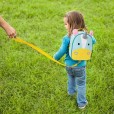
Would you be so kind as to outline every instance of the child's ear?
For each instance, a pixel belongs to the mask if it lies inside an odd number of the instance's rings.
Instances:
[[[93,31],[91,30],[89,34],[92,36],[93,36]]]
[[[77,29],[73,29],[73,35],[74,35],[78,34],[78,30]]]

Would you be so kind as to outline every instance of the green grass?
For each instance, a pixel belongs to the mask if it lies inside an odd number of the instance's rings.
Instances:
[[[94,51],[92,59],[87,65],[87,98],[89,103],[87,107],[84,111],[80,111],[75,104],[75,98],[69,98],[67,94],[67,75],[65,69],[61,66],[51,61],[37,52],[31,48],[27,46],[8,39],[4,31],[0,28],[0,114],[114,114],[114,60],[114,23],[114,0],[27,0],[0,0],[0,14],[17,30],[18,36],[27,41],[34,44],[50,54],[52,56],[59,49],[61,42],[62,38],[66,33],[63,22],[63,15],[68,11],[72,10],[76,10],[80,11],[84,15],[86,24],[89,30],[93,29],[97,42],[97,43],[94,47]],[[63,63],[63,57],[61,61]]]

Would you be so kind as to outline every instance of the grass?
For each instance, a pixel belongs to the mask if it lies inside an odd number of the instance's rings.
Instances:
[[[12,40],[7,39],[5,32],[1,28],[0,31],[0,89],[0,114],[65,114],[114,114],[114,60],[113,62],[114,55],[114,37],[113,39],[114,33],[114,15],[114,1],[106,0],[42,0],[34,0],[30,1],[22,0],[0,0],[0,14],[17,30],[18,36],[27,41],[34,44],[50,54],[52,56],[57,51],[60,46],[62,38],[66,33],[63,22],[63,15],[68,11],[72,10],[76,10],[80,11],[84,15],[85,19],[88,29],[94,31],[94,36],[96,37],[97,43],[94,47],[94,51],[92,59],[87,65],[87,98],[89,103],[87,107],[84,111],[80,111],[75,104],[75,98],[69,98],[67,94],[67,75],[65,69],[35,51],[31,48],[25,45],[16,42]],[[63,63],[63,57],[61,61]]]

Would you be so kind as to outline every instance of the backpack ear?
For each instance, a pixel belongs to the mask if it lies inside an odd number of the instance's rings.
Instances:
[[[73,30],[73,35],[74,35],[78,34],[78,30],[76,29]]]
[[[89,34],[92,36],[93,36],[93,31],[91,30]]]

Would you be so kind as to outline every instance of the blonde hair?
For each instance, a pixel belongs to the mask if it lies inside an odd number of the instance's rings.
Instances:
[[[84,19],[82,14],[76,11],[71,11],[67,13],[66,13],[64,17],[67,19],[67,23],[68,23],[70,28],[69,29],[68,36],[71,36],[73,29],[83,30],[87,31],[87,29],[85,25]]]

